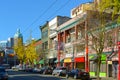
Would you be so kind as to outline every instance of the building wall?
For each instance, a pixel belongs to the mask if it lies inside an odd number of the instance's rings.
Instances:
[[[73,18],[79,15],[87,10],[93,10],[94,8],[94,3],[93,2],[89,2],[89,3],[82,4],[77,7],[73,8],[71,11],[71,18]]]
[[[44,25],[40,27],[41,31],[41,36],[42,46],[38,46],[43,48],[40,49],[40,50],[42,57],[40,58],[44,58],[46,64],[48,62],[47,59],[48,51],[49,53],[48,46],[48,22],[49,24],[48,20]]]
[[[52,58],[57,57],[57,51],[58,45],[57,32],[58,34],[57,30],[58,26],[69,20],[70,20],[70,18],[65,16],[58,16],[54,18],[50,21],[49,22],[49,44],[48,42],[50,51],[49,55],[49,58]]]

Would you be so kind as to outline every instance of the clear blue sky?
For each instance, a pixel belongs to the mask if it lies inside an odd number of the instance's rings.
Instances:
[[[28,38],[29,38],[31,32],[33,38],[37,39],[41,38],[41,34],[39,28],[39,26],[41,26],[47,21],[49,21],[58,15],[65,16],[71,17],[70,16],[70,12],[72,8],[76,7],[82,3],[94,1],[92,0],[0,0],[0,40],[6,40],[10,37],[14,37],[14,35],[18,29],[18,27],[23,35],[24,41],[25,43]]]

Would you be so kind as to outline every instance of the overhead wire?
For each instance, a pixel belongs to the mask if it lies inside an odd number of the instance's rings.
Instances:
[[[27,31],[30,27],[31,26],[41,18],[43,14],[44,15],[50,8],[52,8],[57,1],[58,0],[55,0],[50,6],[49,5],[47,9],[46,7],[46,10],[37,18],[24,30],[23,33]]]
[[[58,8],[52,15],[47,18],[47,20],[51,19],[53,16],[54,15],[59,11],[66,6],[67,6],[67,4],[71,1],[68,0],[65,4],[61,5],[62,6]],[[34,30],[39,26],[37,26],[32,30]],[[44,23],[46,21],[41,22]]]
[[[56,10],[52,15],[47,18],[47,21],[53,17],[56,13],[66,6],[67,6],[67,4],[71,1],[68,0],[68,1]],[[56,1],[54,2],[44,11],[42,15],[44,15],[44,14],[48,12],[46,11],[50,10],[51,7],[55,6],[54,5],[57,1],[58,0],[54,0]],[[29,26],[31,26],[41,18],[41,16],[40,16]],[[31,31],[33,32],[38,26],[37,26]],[[44,21],[41,23],[47,22],[45,21],[41,20]],[[39,26],[40,26],[40,25],[39,24]],[[49,9],[48,9],[48,8],[49,8]]]

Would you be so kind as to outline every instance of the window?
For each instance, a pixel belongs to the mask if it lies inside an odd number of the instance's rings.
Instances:
[[[42,38],[46,38],[47,35],[48,37],[48,30],[44,31],[42,33]]]

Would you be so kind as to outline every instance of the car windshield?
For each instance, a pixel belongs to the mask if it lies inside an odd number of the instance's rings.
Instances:
[[[66,70],[66,68],[62,68],[62,70]]]
[[[59,67],[54,70],[66,70],[66,68],[60,67]]]
[[[5,69],[1,68],[0,71],[1,72],[5,72]]]

